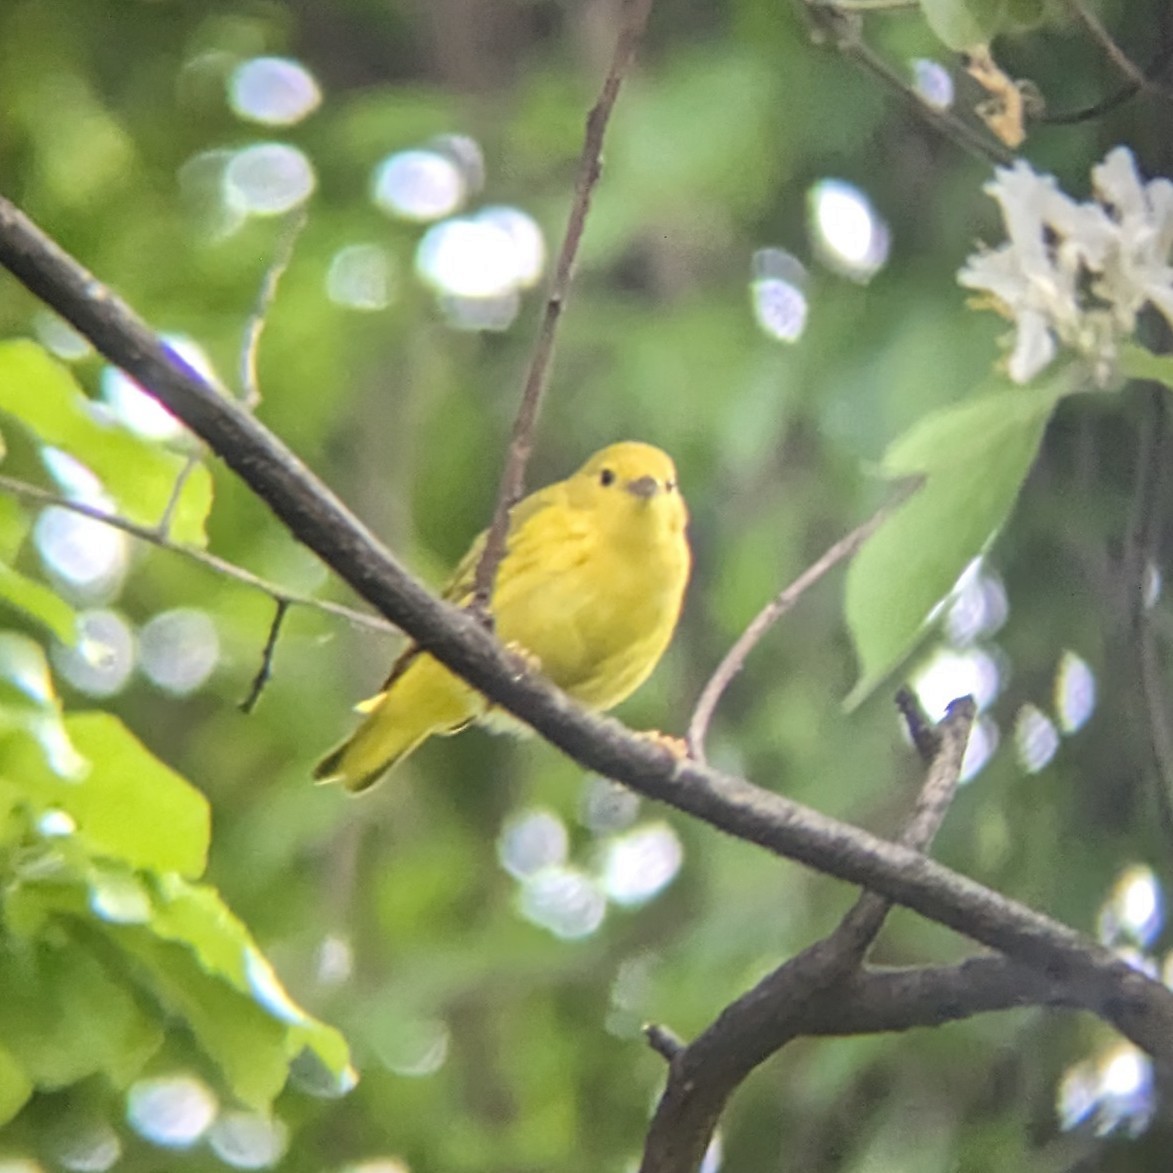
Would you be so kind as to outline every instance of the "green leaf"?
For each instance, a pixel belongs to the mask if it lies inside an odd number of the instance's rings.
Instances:
[[[77,629],[76,623],[77,617],[75,610],[50,587],[23,574],[0,562],[0,598],[44,625],[63,643],[71,645],[75,642]]]
[[[9,1050],[0,1043],[0,1127],[10,1121],[20,1110],[30,1097],[35,1086],[23,1067]]]
[[[921,11],[934,34],[950,49],[960,52],[978,45],[986,44],[1000,30],[1006,5],[1004,0],[920,0]]]
[[[205,869],[210,832],[210,816],[207,801],[193,786],[147,751],[116,717],[102,712],[67,716],[63,726],[73,746],[89,766],[76,779],[62,778],[39,748],[23,738],[12,747],[11,756],[4,764],[6,776],[42,809],[61,808],[75,820],[78,834],[92,851],[140,868],[198,876]]]
[[[31,529],[31,519],[29,513],[13,498],[0,494],[0,561],[11,564],[15,560]]]
[[[30,941],[10,936],[0,939],[0,1037],[13,1062],[39,1087],[59,1088],[102,1071],[120,1086],[129,1081],[159,1046],[162,1031],[144,1013],[133,996],[78,939],[68,939],[58,947],[42,939]]]
[[[116,502],[120,513],[140,523],[154,525],[161,519],[186,462],[183,457],[140,438],[120,426],[99,417],[67,368],[30,340],[13,340],[0,343],[0,410],[14,416],[40,442],[69,453],[96,474]],[[171,535],[176,541],[205,544],[204,524],[211,506],[211,477],[205,466],[197,465],[186,479],[173,515]]]
[[[1173,354],[1155,354],[1142,346],[1134,344],[1126,344],[1121,351],[1121,370],[1128,378],[1159,382],[1173,390]]]
[[[148,925],[114,929],[115,934],[148,966],[162,996],[187,1020],[201,1045],[220,1067],[238,1097],[257,1108],[267,1105],[285,1085],[291,1061],[308,1047],[342,1088],[351,1082],[348,1046],[338,1031],[312,1018],[291,1000],[244,925],[230,911],[213,888],[190,884],[177,877],[160,877],[155,898],[155,912]]]
[[[892,444],[883,461],[883,471],[892,478],[925,475],[925,483],[863,547],[849,569],[846,587],[846,616],[860,663],[860,677],[845,704],[855,706],[906,657],[923,631],[932,609],[948,594],[969,562],[983,550],[1006,519],[1032,463],[1055,405],[1070,389],[1069,379],[1057,378],[1048,385],[995,391],[928,416]]]
[[[266,1014],[258,1005],[201,968],[191,951],[181,945],[153,937],[148,929],[123,929],[112,932],[121,945],[138,959],[161,1001],[185,1022],[201,1048],[218,1067],[235,1095],[251,1107],[262,1109],[272,1102],[287,1081],[288,1069],[282,1024]]]
[[[176,877],[165,877],[161,887],[166,902],[151,922],[153,930],[160,937],[187,943],[208,973],[219,976],[264,1009],[269,1016],[287,1026],[286,1052],[291,1058],[307,1045],[338,1078],[345,1078],[349,1060],[348,1049],[340,1033],[314,1019],[292,1000],[244,925],[229,910],[213,887],[190,884]]]

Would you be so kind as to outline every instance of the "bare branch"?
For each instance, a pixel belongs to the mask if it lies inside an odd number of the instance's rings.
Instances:
[[[1085,0],[1066,0],[1069,9],[1120,72],[1140,91],[1155,93],[1168,100],[1173,97],[1166,88],[1154,82],[1118,45]]]
[[[849,6],[843,6],[823,0],[805,0],[805,7],[817,36],[830,42],[837,51],[870,73],[913,107],[915,113],[968,153],[989,163],[1008,166],[1014,162],[1013,154],[991,137],[981,133],[951,113],[937,108],[926,102],[917,90],[902,77],[864,42],[860,33],[860,16]]]
[[[723,658],[702,690],[690,720],[687,737],[689,751],[696,760],[705,763],[705,741],[713,713],[727,687],[744,666],[746,659],[770,628],[797,603],[804,593],[839,563],[853,555],[866,541],[919,487],[922,481],[918,478],[906,485],[893,501],[886,504],[865,522],[835,543],[759,612]]]
[[[183,466],[177,476],[166,504],[155,529],[159,538],[165,542],[168,538],[175,514],[185,486],[191,474],[200,462],[200,456],[196,453],[190,453],[187,457]]]
[[[745,780],[675,756],[616,722],[587,712],[539,676],[523,671],[476,617],[439,600],[401,566],[322,483],[254,417],[213,388],[167,346],[109,290],[74,261],[7,200],[0,198],[0,262],[207,443],[292,532],[369,602],[440,661],[581,764],[746,841],[881,894],[1061,982],[1072,1001],[1103,1018],[1163,1064],[1173,1070],[1173,993],[1073,930],[916,853],[828,817]]]
[[[290,605],[288,599],[277,599],[273,618],[262,654],[261,662],[248,694],[239,705],[240,711],[247,715],[252,713],[271,675],[273,660],[281,628],[286,617]]]
[[[195,547],[174,542],[161,535],[156,527],[142,525],[83,502],[64,497],[26,482],[0,475],[0,491],[39,505],[65,509],[121,531],[159,548],[185,557],[216,573],[269,595],[276,603],[313,609],[334,616],[354,625],[385,633],[396,633],[398,628],[381,617],[328,601],[293,593],[233,563]]]
[[[1063,986],[997,955],[980,955],[952,965],[905,968],[867,968],[852,975],[836,988],[835,997],[816,1000],[799,1010],[794,1023],[796,1035],[839,1036],[904,1031],[918,1027],[937,1026],[994,1011],[1033,1006],[1079,1009],[1069,998]]]
[[[532,450],[534,429],[548,381],[559,321],[569,292],[574,267],[593,193],[601,173],[601,157],[605,133],[624,77],[631,64],[649,16],[653,0],[626,0],[627,6],[609,68],[596,103],[588,115],[573,200],[512,433],[492,520],[475,573],[473,603],[475,611],[487,616],[498,566],[505,551],[510,509],[522,498],[526,469]]]
[[[831,935],[801,951],[724,1009],[698,1039],[670,1055],[669,1077],[647,1136],[640,1173],[692,1173],[700,1165],[729,1096],[749,1073],[799,1034],[804,1010],[813,1004],[834,1004],[840,984],[856,972],[886,918],[891,902],[874,892],[864,891]],[[913,814],[899,839],[903,846],[921,852],[931,844],[955,793],[965,749],[977,710],[971,698],[953,702],[946,717],[934,731],[937,748]]]
[[[262,279],[256,302],[247,322],[242,341],[239,375],[243,405],[250,411],[255,411],[262,399],[258,373],[258,358],[261,339],[279,285],[292,259],[295,245],[308,220],[307,213],[303,204],[291,214],[278,240],[274,255]]]
[[[924,710],[915,694],[909,687],[901,687],[895,696],[895,704],[904,720],[911,739],[923,761],[927,764],[931,763],[939,752],[940,739],[937,729]]]

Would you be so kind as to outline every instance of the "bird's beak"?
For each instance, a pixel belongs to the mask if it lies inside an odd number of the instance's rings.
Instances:
[[[660,485],[656,478],[650,475],[646,475],[627,483],[626,487],[629,492],[642,499],[650,499],[659,491]]]

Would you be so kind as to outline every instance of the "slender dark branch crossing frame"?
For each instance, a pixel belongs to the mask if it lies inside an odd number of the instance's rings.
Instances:
[[[475,616],[440,601],[402,567],[320,481],[252,415],[214,389],[145,325],[125,304],[51,240],[11,203],[0,197],[0,263],[195,432],[272,510],[282,523],[374,607],[455,672],[587,768],[617,780],[649,798],[666,803],[740,839],[882,895],[997,951],[1059,986],[1067,1000],[1100,1016],[1157,1059],[1159,1070],[1173,1072],[1173,992],[1073,930],[936,863],[921,854],[825,816],[745,780],[675,756],[616,722],[586,712],[541,678],[523,670]]]
[[[705,743],[712,716],[726,689],[743,667],[747,658],[776,622],[796,604],[804,594],[838,564],[851,557],[920,486],[920,480],[913,480],[893,500],[884,505],[873,516],[839,540],[786,587],[758,613],[719,663],[699,695],[688,727],[687,740],[689,751],[697,761],[706,762]]]
[[[573,200],[511,437],[491,523],[474,578],[473,609],[486,619],[499,563],[505,552],[510,510],[523,496],[526,470],[532,451],[534,430],[547,387],[559,323],[568,296],[575,263],[595,187],[601,175],[603,141],[624,76],[629,69],[650,14],[653,0],[628,0],[612,59],[598,98],[588,116]]]
[[[398,634],[399,629],[380,615],[362,611],[339,604],[290,591],[239,566],[199,548],[175,542],[160,533],[159,527],[145,526],[119,515],[108,513],[95,506],[59,495],[36,485],[0,474],[0,491],[35,505],[65,509],[120,531],[158,548],[184,557],[216,574],[266,594],[277,603],[320,611],[353,625],[389,635]]]

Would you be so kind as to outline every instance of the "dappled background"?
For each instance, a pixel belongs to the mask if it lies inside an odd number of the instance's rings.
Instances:
[[[639,1031],[651,1019],[690,1036],[763,973],[832,925],[854,893],[587,775],[547,745],[471,733],[425,746],[390,784],[359,801],[309,783],[311,765],[381,681],[399,641],[305,606],[289,611],[260,702],[242,714],[275,609],[266,593],[72,511],[2,499],[6,558],[78,611],[82,637],[69,647],[26,613],[4,609],[0,672],[9,686],[57,690],[68,712],[105,709],[209,798],[213,814],[209,880],[250,930],[284,985],[252,984],[279,1016],[287,996],[347,1036],[358,1085],[294,1072],[269,1113],[245,1102],[191,1025],[176,1023],[140,1070],[66,1071],[0,1131],[0,1171],[274,1167],[400,1173],[629,1170],[664,1073]],[[610,0],[354,0],[346,5],[9,2],[0,7],[0,187],[232,395],[260,391],[256,411],[414,570],[438,584],[488,518],[590,107],[612,51],[618,6]],[[1002,240],[988,160],[967,151],[917,109],[950,110],[994,144],[972,113],[982,93],[916,12],[869,15],[862,35],[908,90],[903,96],[812,33],[801,7],[769,0],[662,0],[615,112],[529,475],[532,485],[563,476],[605,442],[642,438],[673,453],[691,511],[696,568],[678,638],[654,677],[619,713],[630,724],[681,733],[705,677],[760,604],[886,497],[874,470],[887,444],[924,415],[989,385],[1006,323],[968,307],[955,275],[979,240]],[[961,792],[940,839],[939,858],[1165,971],[1163,893],[1173,849],[1160,753],[1164,733],[1162,555],[1169,486],[1140,490],[1141,453],[1167,428],[1161,399],[1139,391],[1064,403],[1008,529],[968,572],[903,671],[932,713],[968,691],[982,706]],[[1147,1060],[1092,1020],[1031,1009],[899,1037],[800,1041],[751,1079],[732,1107],[709,1170],[1162,1169]],[[896,675],[849,714],[841,704],[858,676],[836,578],[818,587],[758,650],[719,710],[708,747],[713,761],[838,817],[890,834],[914,795],[918,771],[889,703]],[[134,436],[101,469],[71,453],[70,437],[7,422],[5,472],[101,509],[168,497],[176,469],[202,453],[184,429],[10,280],[0,279],[0,334],[33,338],[74,372],[111,436]],[[1032,78],[1056,119],[1035,125],[1023,151],[1078,199],[1110,146],[1130,144],[1146,177],[1171,172],[1167,100],[1145,94],[1079,120],[1127,80],[1069,11],[1023,3],[997,57],[1012,77]],[[198,495],[211,493],[208,548],[297,594],[354,602],[220,465],[189,480],[172,538],[199,541]],[[899,912],[876,951],[886,964],[958,958],[966,943]],[[1104,4],[1101,17],[1143,67],[1154,50],[1158,4]],[[289,261],[265,313],[255,374],[240,359],[266,273]],[[112,888],[93,911],[115,922],[132,915]]]

